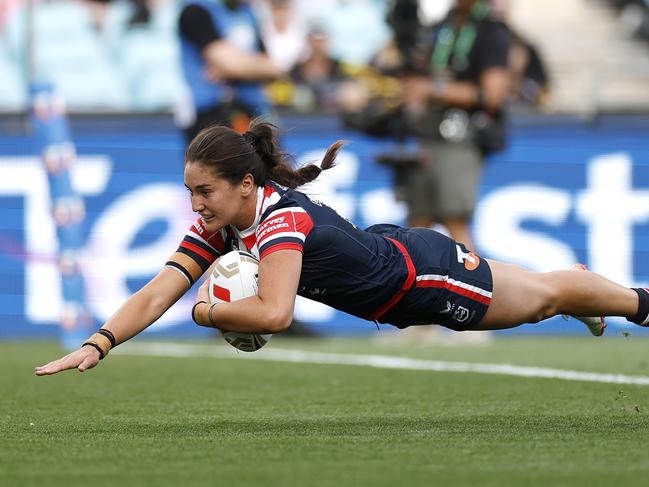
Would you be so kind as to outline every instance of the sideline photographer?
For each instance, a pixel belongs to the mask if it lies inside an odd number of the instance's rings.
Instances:
[[[511,43],[510,29],[493,15],[486,0],[458,0],[444,19],[430,29],[424,28],[418,20],[418,0],[396,0],[387,19],[394,33],[393,41],[378,54],[371,66],[354,74],[356,81],[343,86],[340,99],[343,119],[349,127],[374,136],[395,138],[399,143],[399,150],[378,156],[378,162],[389,166],[394,170],[396,195],[408,205],[408,225],[412,227],[429,227],[436,223],[443,224],[453,238],[471,249],[475,248],[469,230],[469,223],[475,207],[477,187],[485,156],[504,148],[506,140],[506,125],[504,107],[509,88],[508,55]],[[420,150],[414,154],[405,143],[413,135],[419,140]]]
[[[509,89],[508,58],[510,35],[508,28],[491,14],[488,2],[481,0],[456,0],[454,7],[433,30],[428,51],[429,75],[409,75],[402,77],[402,94],[405,113],[413,132],[421,141],[423,157],[420,163],[409,171],[405,196],[409,211],[409,225],[427,227],[434,223],[442,223],[454,239],[464,243],[469,249],[475,249],[469,230],[469,223],[475,207],[477,187],[485,156],[505,147],[506,130],[504,106]]]

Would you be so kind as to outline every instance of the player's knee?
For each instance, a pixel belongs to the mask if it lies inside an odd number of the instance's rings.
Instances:
[[[558,305],[559,301],[559,295],[555,287],[545,283],[541,283],[536,291],[538,300],[536,308],[533,317],[532,322],[539,322],[557,315],[559,311]]]

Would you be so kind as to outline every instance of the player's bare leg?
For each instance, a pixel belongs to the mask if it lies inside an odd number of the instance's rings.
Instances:
[[[517,266],[489,260],[493,278],[493,295],[491,303],[485,316],[475,329],[480,330],[489,330],[511,328],[524,323],[534,323],[559,314],[578,316],[614,316],[631,317],[637,313],[639,304],[638,294],[633,290],[619,285],[593,272],[568,270],[545,273],[534,273]]]

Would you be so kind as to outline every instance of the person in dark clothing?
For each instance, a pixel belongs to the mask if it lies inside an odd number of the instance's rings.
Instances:
[[[185,128],[187,142],[191,141],[201,129],[214,123],[224,123],[241,131],[245,129],[250,118],[261,116],[270,117],[271,107],[263,91],[262,83],[281,75],[282,71],[266,55],[258,24],[253,11],[246,1],[238,0],[190,0],[184,5],[179,18],[179,28],[183,73],[192,98],[195,114],[193,122]]]
[[[468,227],[475,207],[477,187],[485,155],[503,148],[505,141],[505,116],[504,105],[509,91],[508,58],[511,37],[506,26],[491,14],[488,3],[482,0],[457,0],[454,8],[433,30],[425,59],[429,76],[417,75],[405,76],[402,82],[404,100],[413,130],[421,139],[423,156],[420,166],[411,170],[406,197],[409,213],[409,225],[426,227],[436,223],[444,224],[453,238],[464,243],[469,248],[474,248]]]

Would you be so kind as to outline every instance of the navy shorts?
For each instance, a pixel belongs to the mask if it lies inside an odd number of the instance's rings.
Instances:
[[[469,251],[461,244],[431,229],[417,228],[409,229],[396,227],[385,235],[401,242],[410,255],[416,271],[415,283],[399,302],[378,320],[382,323],[387,323],[402,328],[414,325],[437,324],[457,331],[470,330],[483,319],[491,300],[493,287],[491,271],[486,260]]]

